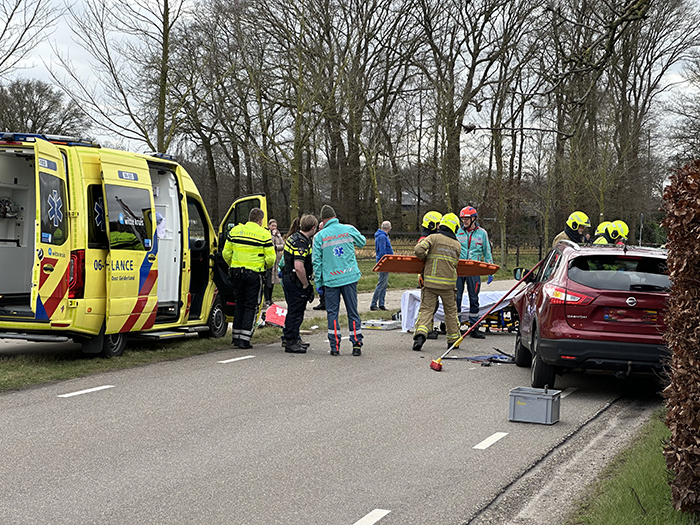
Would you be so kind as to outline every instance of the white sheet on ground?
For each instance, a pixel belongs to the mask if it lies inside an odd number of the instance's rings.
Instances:
[[[403,293],[401,299],[401,311],[402,331],[406,332],[413,329],[417,320],[421,301],[421,297],[420,290],[408,290]],[[506,295],[507,291],[482,291],[479,295],[479,304],[480,308],[479,317],[483,315],[499,300]],[[462,301],[462,313],[461,318],[467,320],[469,313],[469,299],[465,289]],[[515,295],[518,291],[514,291],[495,308],[493,312],[498,311],[508,306]],[[444,310],[440,300],[437,312],[434,317],[434,322],[439,323],[444,321]]]

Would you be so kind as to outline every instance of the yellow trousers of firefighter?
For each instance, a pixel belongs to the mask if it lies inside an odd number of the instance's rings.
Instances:
[[[450,289],[439,289],[424,287],[421,290],[421,303],[415,331],[414,338],[419,335],[427,336],[428,332],[432,331],[434,326],[433,319],[439,297],[441,299],[444,311],[447,334],[446,336],[448,344],[452,344],[460,337],[458,316],[456,302],[456,291],[454,288]]]

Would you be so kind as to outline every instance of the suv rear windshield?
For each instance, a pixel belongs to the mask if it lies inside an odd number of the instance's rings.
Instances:
[[[661,258],[637,257],[630,257],[614,255],[591,255],[577,257],[570,262],[568,273],[568,278],[577,283],[596,289],[627,291],[667,291],[671,285],[667,272],[666,260]]]

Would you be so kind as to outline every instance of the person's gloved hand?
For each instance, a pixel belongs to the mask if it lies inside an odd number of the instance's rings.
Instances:
[[[487,279],[487,284],[492,284],[490,283],[494,280],[493,275],[489,275]]]
[[[312,303],[314,300],[315,295],[314,291],[314,287],[311,285],[309,285],[306,290],[307,294],[307,299],[309,303]]]

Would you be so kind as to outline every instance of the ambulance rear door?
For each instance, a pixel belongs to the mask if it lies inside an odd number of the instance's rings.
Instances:
[[[157,311],[158,248],[155,234],[154,207],[151,180],[147,163],[144,159],[124,153],[100,151],[105,202],[109,247],[106,263],[107,295],[105,333],[109,334],[143,330],[153,327]]]
[[[70,254],[67,181],[63,161],[59,150],[52,144],[45,140],[37,139],[34,146],[36,158],[35,174],[36,180],[36,211],[35,260],[32,274],[31,305],[37,320],[46,320],[57,321],[65,318],[67,314]]]
[[[262,209],[265,215],[262,224],[266,228],[268,220],[266,194],[251,194],[235,200],[224,217],[218,229],[218,250],[214,257],[214,281],[223,300],[224,310],[227,316],[232,316],[235,305],[233,294],[233,288],[228,278],[228,266],[224,260],[222,254],[226,240],[226,236],[231,228],[238,224],[248,222],[249,214],[252,209],[256,207]]]

